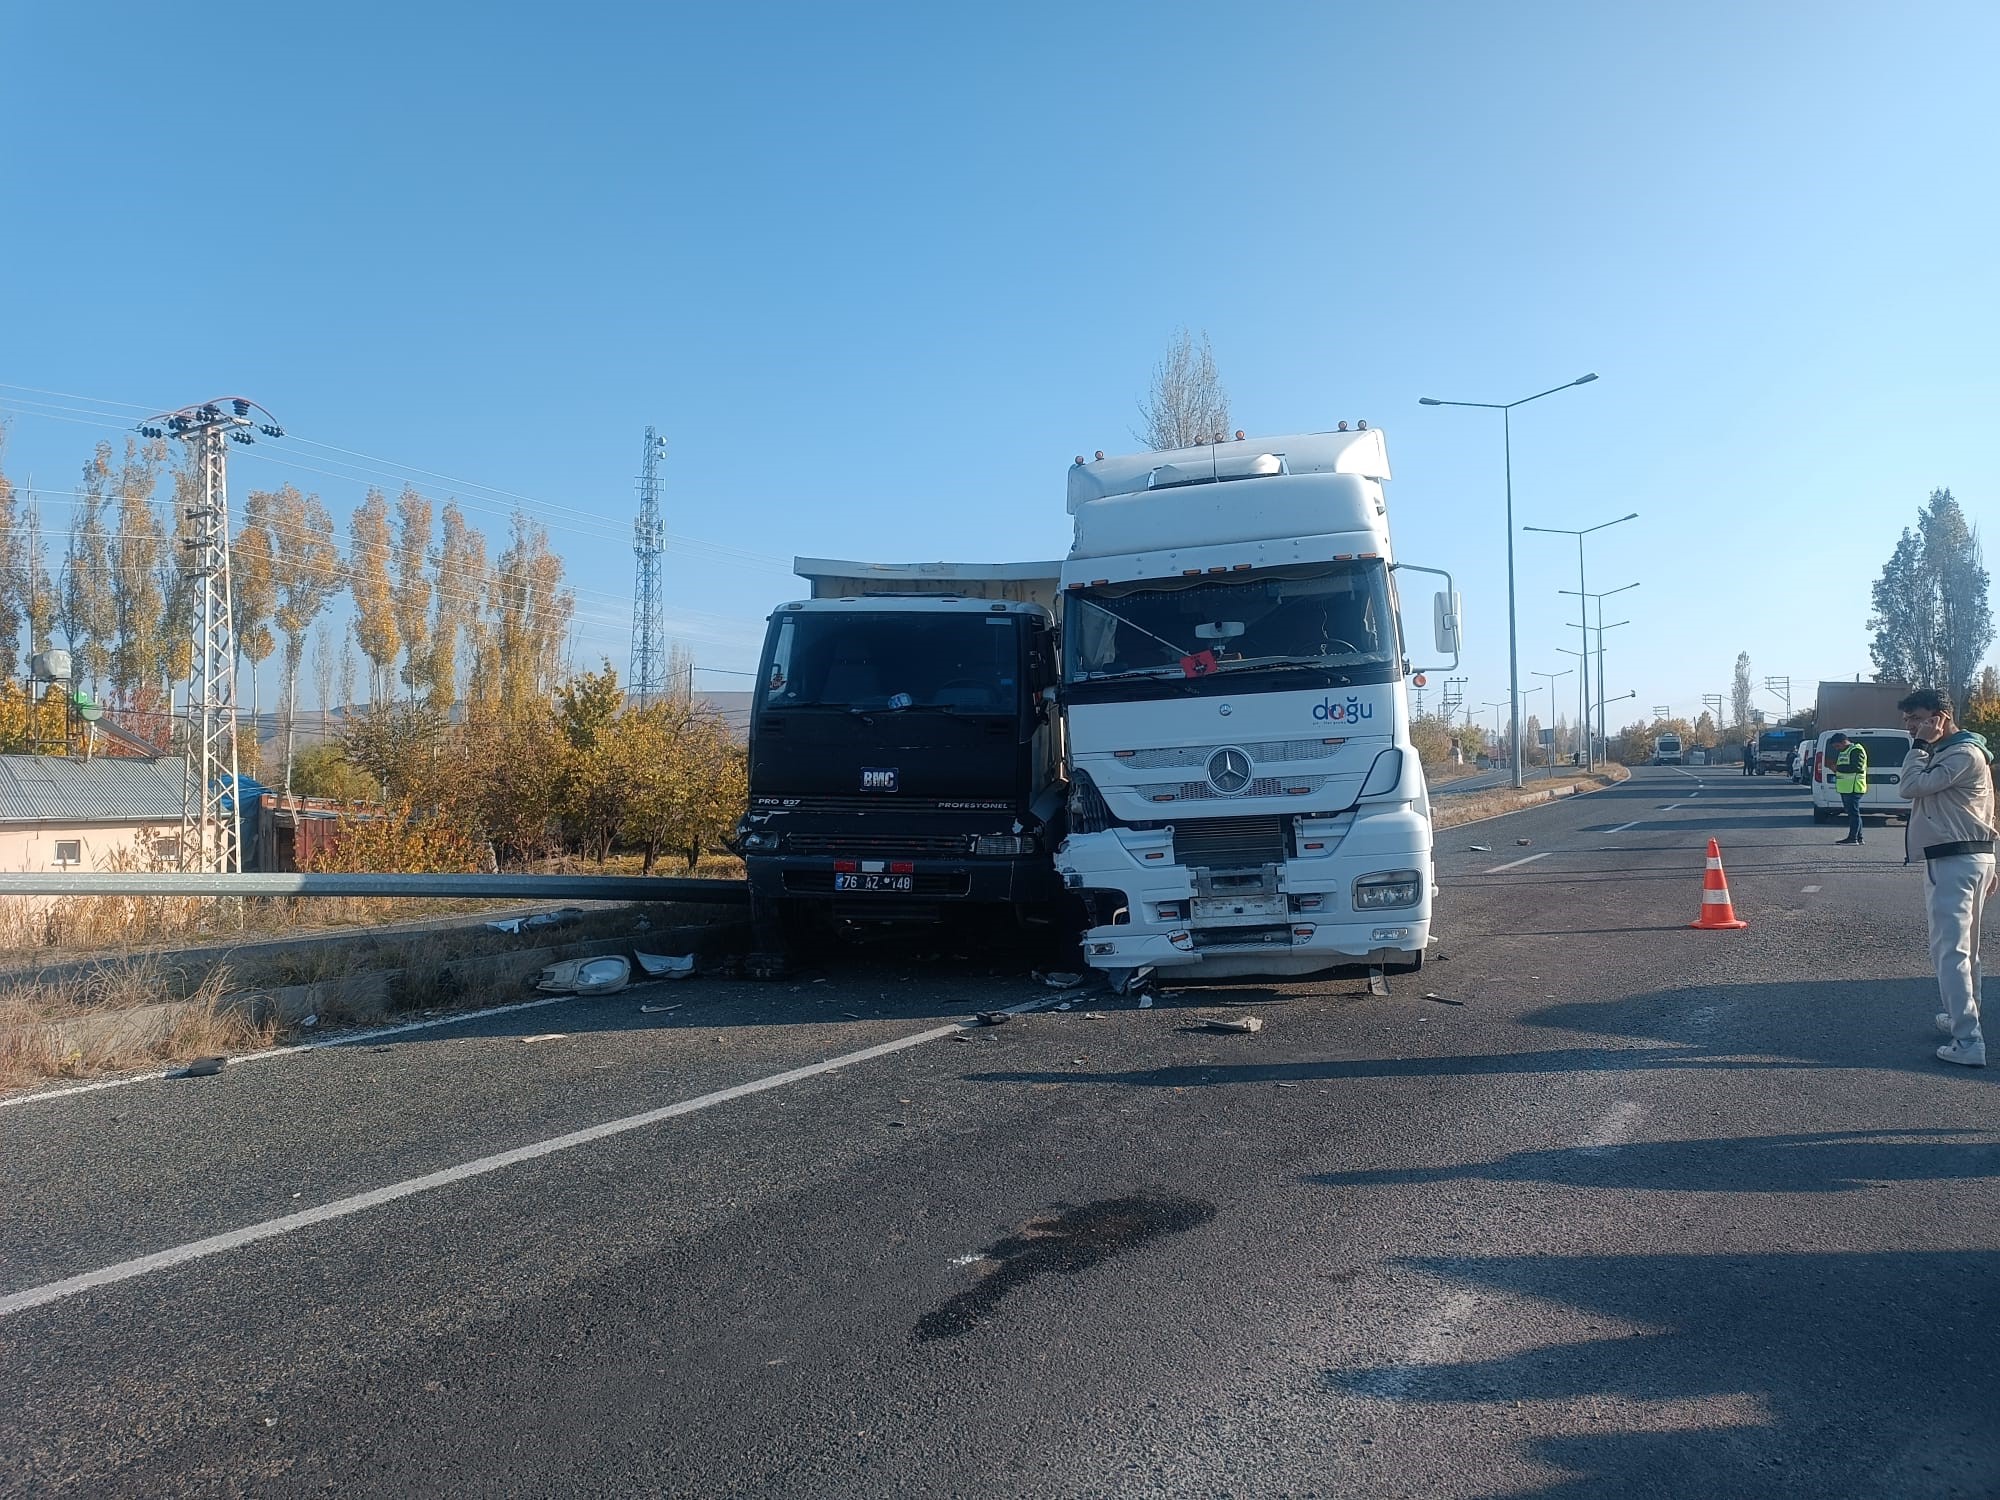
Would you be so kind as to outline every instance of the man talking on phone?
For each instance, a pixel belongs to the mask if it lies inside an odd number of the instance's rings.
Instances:
[[[1953,720],[1950,700],[1934,689],[1919,689],[1897,704],[1914,743],[1900,779],[1900,794],[1912,803],[1906,836],[1906,859],[1920,852],[1925,862],[1930,946],[1944,1009],[1935,1019],[1950,1040],[1936,1049],[1940,1061],[1981,1068],[1986,1060],[1980,1017],[1981,986],[1980,927],[1984,905],[1996,884],[1993,759],[1982,736],[1961,729]]]

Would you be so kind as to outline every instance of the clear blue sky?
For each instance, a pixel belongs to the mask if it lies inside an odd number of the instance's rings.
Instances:
[[[1418,407],[1418,395],[1505,401],[1593,369],[1602,380],[1516,413],[1516,518],[1562,526],[1642,512],[1592,545],[1592,589],[1643,581],[1612,614],[1611,690],[1687,712],[1726,687],[1737,650],[1801,683],[1865,670],[1868,583],[1932,486],[1951,485],[1978,524],[1996,496],[1996,7],[1858,4],[723,6],[374,5],[172,9],[8,3],[0,8],[0,86],[7,100],[0,381],[148,406],[248,393],[303,437],[533,496],[580,590],[580,661],[628,650],[633,479],[647,422],[668,434],[669,624],[707,666],[744,669],[793,554],[1000,560],[1062,555],[1064,467],[1079,450],[1131,450],[1136,400],[1177,325],[1208,331],[1240,427],[1279,434],[1364,416],[1388,431],[1400,554],[1456,571],[1467,599],[1473,700],[1505,692],[1506,638],[1498,417]],[[1564,667],[1575,549],[1559,539],[1520,537],[1522,669]],[[0,388],[12,477],[67,494],[98,430]],[[281,442],[236,465],[234,490],[297,479],[345,517],[364,485],[275,463],[325,465],[326,450]]]

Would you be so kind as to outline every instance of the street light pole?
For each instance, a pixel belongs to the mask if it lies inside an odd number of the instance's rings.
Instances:
[[[1512,785],[1517,789],[1523,786],[1519,668],[1511,478],[1511,410],[1561,390],[1593,382],[1599,377],[1594,373],[1588,373],[1564,384],[1509,403],[1450,401],[1427,397],[1419,398],[1419,404],[1431,406],[1457,406],[1501,411],[1503,415],[1503,463],[1505,478],[1508,586],[1509,676],[1511,715]]]
[[[1607,627],[1603,623],[1603,600],[1638,587],[1640,583],[1636,582],[1617,589],[1593,593],[1583,597],[1596,600],[1598,607],[1597,652],[1598,721],[1597,726],[1598,738],[1601,743],[1608,739],[1608,727],[1606,718],[1603,632]],[[1576,591],[1560,590],[1562,595],[1570,595]]]
[[[1636,518],[1638,513],[1634,512],[1587,528],[1564,528],[1525,526],[1522,530],[1550,534],[1572,535],[1577,539],[1579,570],[1579,595],[1588,593],[1585,573],[1584,538],[1593,533]],[[1590,717],[1588,675],[1587,670],[1579,676],[1583,720],[1587,725]],[[1585,656],[1589,651],[1588,629],[1581,632]],[[1590,768],[1594,761],[1586,750],[1586,769]]]
[[[1554,683],[1560,676],[1569,675],[1572,669],[1562,669],[1561,671],[1550,673],[1537,670],[1530,674],[1546,679],[1550,694],[1551,714],[1552,720],[1555,714],[1555,696]],[[1547,774],[1552,778],[1554,774],[1554,727],[1551,723],[1548,731],[1550,735],[1549,755],[1547,765]],[[1528,691],[1540,691],[1537,687]]]

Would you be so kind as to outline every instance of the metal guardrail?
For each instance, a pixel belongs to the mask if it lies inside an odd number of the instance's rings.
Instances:
[[[666,901],[747,906],[749,897],[746,881],[644,876],[595,876],[515,874],[400,874],[280,873],[276,874],[88,873],[0,873],[0,895],[305,896],[489,897],[535,899]]]

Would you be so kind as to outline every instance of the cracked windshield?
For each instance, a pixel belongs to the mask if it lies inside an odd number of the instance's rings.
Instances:
[[[201,6],[0,2],[0,213],[0,1500],[629,1500],[2000,1500],[2000,1096],[1984,1033],[1983,919],[2000,895],[2000,665],[1985,539],[2000,534],[1997,0],[1507,0],[1090,0]]]

